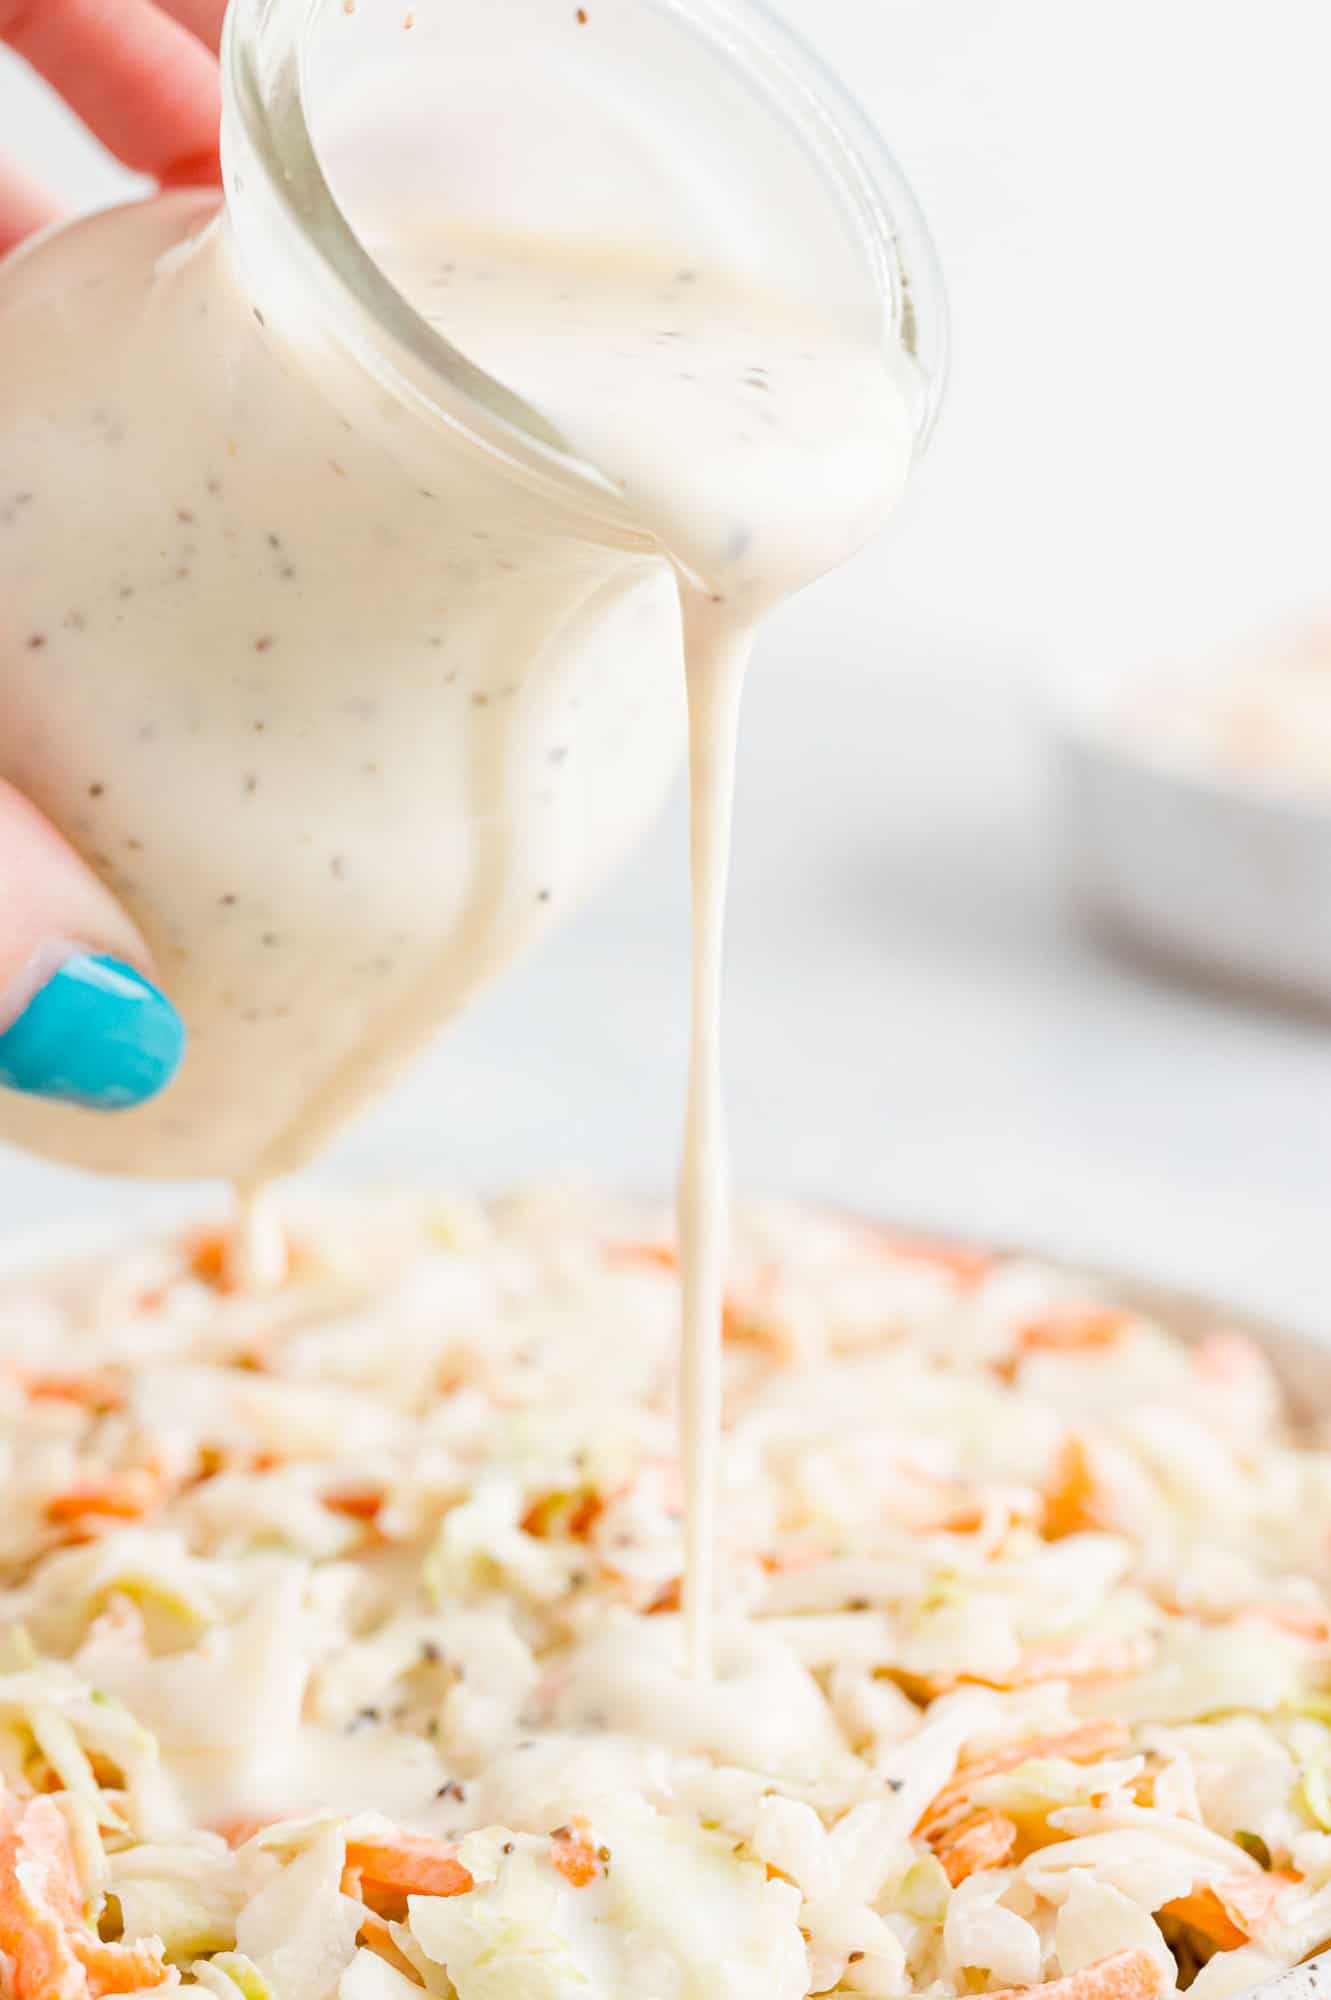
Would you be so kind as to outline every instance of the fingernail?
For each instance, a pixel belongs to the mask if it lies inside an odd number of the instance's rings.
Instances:
[[[76,954],[64,960],[0,1039],[0,1084],[35,1096],[101,1110],[127,1109],[151,1099],[173,1078],[183,1055],[186,1036],[181,1018],[166,996],[135,969],[107,955]]]

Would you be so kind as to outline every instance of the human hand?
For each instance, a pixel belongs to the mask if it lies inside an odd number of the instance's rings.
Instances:
[[[59,1101],[110,1111],[145,1102],[171,1079],[184,1052],[185,1032],[178,1013],[150,978],[151,954],[129,917],[51,825],[13,788],[0,782],[0,1085]]]
[[[182,1057],[185,1037],[179,1015],[152,980],[152,955],[135,925],[63,838],[12,788],[0,783],[0,1086],[109,1111],[142,1103],[169,1082]],[[0,37],[56,88],[91,129],[125,164],[170,186],[217,179],[218,75],[215,55],[221,10],[209,0],[172,0],[162,9],[149,0],[0,0]],[[0,254],[55,216],[55,206],[17,164],[0,157]]]
[[[123,164],[168,186],[207,184],[218,179],[217,146],[219,87],[216,57],[223,0],[73,0],[0,0],[0,38],[53,86],[89,128]],[[56,215],[55,203],[24,171],[22,163],[0,157],[0,253]]]

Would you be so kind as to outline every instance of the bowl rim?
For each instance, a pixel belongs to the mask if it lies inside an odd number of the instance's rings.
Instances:
[[[1045,735],[1057,758],[1071,756],[1098,764],[1101,768],[1146,779],[1193,802],[1200,801],[1297,827],[1310,836],[1331,835],[1331,792],[1323,797],[1309,787],[1261,773],[1229,774],[1223,768],[1192,763],[1152,749],[1121,733],[1101,703],[1051,703],[1045,718]]]

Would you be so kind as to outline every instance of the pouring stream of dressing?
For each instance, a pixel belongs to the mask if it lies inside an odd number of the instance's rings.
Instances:
[[[681,1428],[687,1499],[684,1597],[690,1669],[699,1677],[709,1672],[712,1528],[717,1479],[727,1179],[719,1038],[725,914],[738,716],[744,676],[757,628],[768,611],[854,552],[886,519],[905,480],[914,444],[907,397],[876,315],[752,292],[725,273],[674,266],[637,251],[434,231],[417,235],[393,229],[372,245],[381,267],[465,355],[548,416],[584,459],[609,479],[639,527],[653,537],[678,580],[689,715],[693,946],[690,1078],[677,1206],[682,1267]],[[281,1275],[262,1185],[242,1194],[236,1275],[259,1281]],[[313,1130],[288,1133],[279,1165],[297,1160],[315,1144]],[[363,1094],[355,1079],[334,1080],[333,1096]]]
[[[728,887],[738,726],[742,689],[755,635],[718,617],[711,606],[686,602],[685,620],[689,715],[690,824],[693,940],[692,949],[690,1074],[677,1207],[681,1260],[682,1321],[680,1366],[681,1440],[686,1499],[686,1537],[683,1599],[690,1670],[699,1677],[708,1674],[718,1445],[721,1423],[721,1348],[729,1195],[720,1041],[726,896]]]

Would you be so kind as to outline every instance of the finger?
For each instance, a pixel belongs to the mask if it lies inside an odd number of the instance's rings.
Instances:
[[[54,203],[38,188],[15,170],[5,165],[0,165],[0,257],[24,237],[53,220],[58,212]]]
[[[163,10],[186,28],[207,47],[216,53],[220,46],[222,23],[225,10],[225,0],[156,0]]]
[[[0,1022],[0,1085],[41,1097],[103,1109],[118,1109],[146,1101],[171,1079],[183,1053],[184,1031],[176,1011],[146,973],[151,961],[143,940],[121,907],[48,822],[12,788],[0,783]]]
[[[168,183],[215,180],[220,84],[215,60],[189,30],[145,0],[0,0],[0,37],[52,84],[100,140],[128,166]]]

